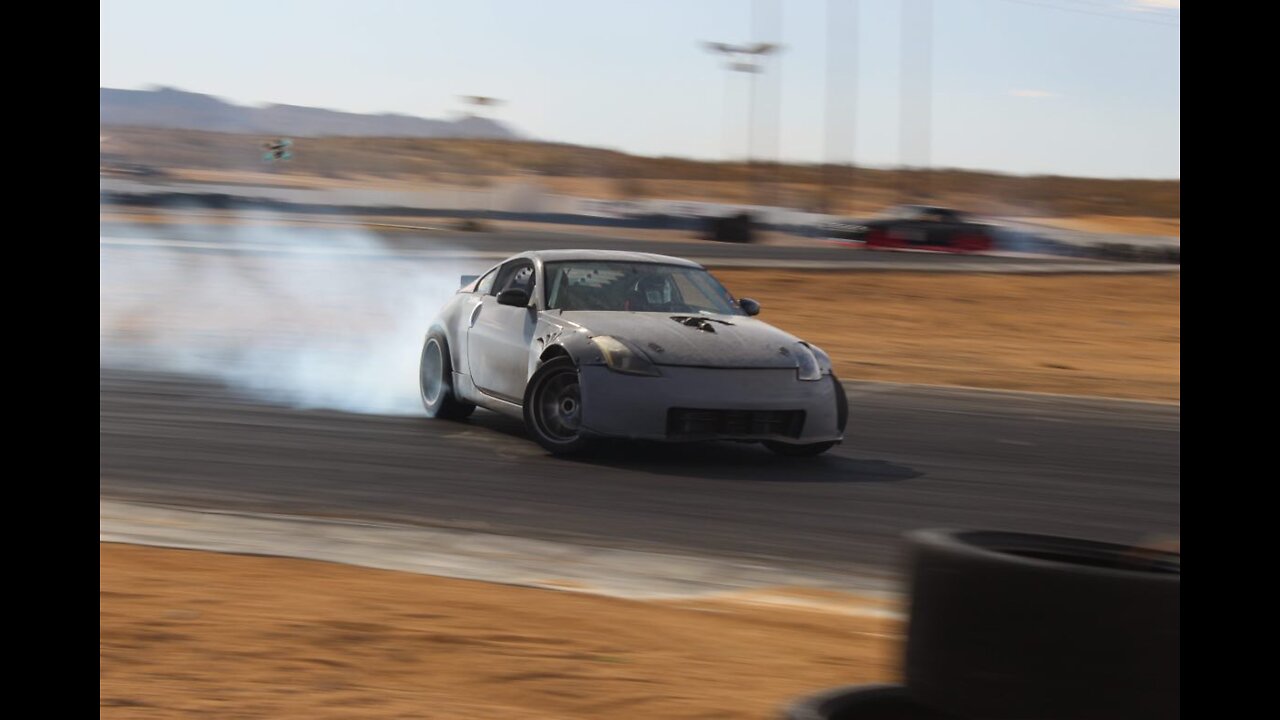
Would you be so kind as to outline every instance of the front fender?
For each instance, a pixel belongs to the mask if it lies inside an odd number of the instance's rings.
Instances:
[[[804,341],[800,341],[813,352],[817,359],[823,375],[834,375],[833,363],[829,355],[819,347],[811,343]]]
[[[541,364],[554,357],[566,356],[573,360],[574,364],[580,367],[584,364],[600,364],[603,360],[600,351],[590,340],[590,336],[585,328],[563,325],[545,320],[540,320],[531,347],[526,382]]]

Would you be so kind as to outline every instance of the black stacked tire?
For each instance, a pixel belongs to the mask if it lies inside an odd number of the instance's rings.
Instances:
[[[754,241],[753,219],[747,212],[727,217],[709,217],[704,220],[705,226],[704,237],[712,241],[746,244]]]
[[[1170,553],[1140,553],[1128,547],[1066,538],[985,531],[922,531],[911,534],[911,609],[904,675],[913,699],[938,710],[985,720],[1131,720],[1179,718],[1180,708],[1180,556]]]
[[[788,720],[961,720],[954,716],[924,707],[912,699],[906,688],[896,685],[865,685],[838,688],[800,699],[786,708],[783,715]]]

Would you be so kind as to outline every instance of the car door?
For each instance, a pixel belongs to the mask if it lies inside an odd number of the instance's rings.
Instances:
[[[930,245],[942,248],[953,247],[958,236],[964,235],[964,222],[962,217],[958,212],[938,210],[936,226],[931,234]]]
[[[491,290],[471,312],[467,333],[469,371],[477,387],[489,395],[512,402],[521,403],[527,378],[529,352],[537,320],[536,278],[533,261],[518,258],[502,267]],[[513,288],[526,289],[531,298],[528,308],[498,305],[497,296],[501,291]]]
[[[954,229],[951,213],[941,209],[933,209],[923,215],[921,225],[925,237],[921,240],[920,245],[932,248],[946,247],[950,242],[950,237]]]
[[[895,219],[887,231],[887,235],[892,245],[907,247],[912,247],[925,244],[928,239],[928,223],[923,220],[921,212],[917,208],[903,213],[901,217]]]

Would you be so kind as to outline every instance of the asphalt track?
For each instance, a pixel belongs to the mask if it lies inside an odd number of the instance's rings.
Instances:
[[[688,445],[620,445],[589,459],[551,458],[526,437],[519,423],[481,410],[465,423],[296,409],[260,404],[214,384],[190,378],[102,369],[100,373],[100,497],[106,499],[227,511],[246,511],[387,522],[475,531],[619,549],[665,551],[851,574],[891,576],[900,564],[900,533],[921,527],[965,527],[1051,533],[1125,543],[1180,533],[1180,408],[1170,405],[848,382],[851,416],[847,442],[822,457],[798,460],[776,457],[759,446],[727,443]]]

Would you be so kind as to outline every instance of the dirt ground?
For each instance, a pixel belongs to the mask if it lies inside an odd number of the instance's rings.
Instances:
[[[763,303],[760,318],[822,347],[831,357],[841,378],[933,384],[1169,401],[1180,400],[1180,275],[1031,275],[785,271],[721,269],[714,272],[737,297],[750,297]]]
[[[510,718],[776,718],[779,707],[798,696],[840,684],[891,681],[897,677],[902,627],[897,620],[723,601],[642,602],[382,571],[309,561],[100,544],[100,701],[102,718]]]
[[[1113,216],[1094,216],[1067,218],[1030,218],[1029,222],[1084,232],[1110,233],[1172,237],[1180,237],[1180,218],[1160,218]]]

